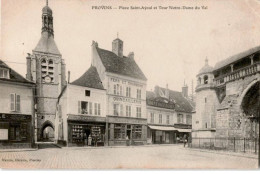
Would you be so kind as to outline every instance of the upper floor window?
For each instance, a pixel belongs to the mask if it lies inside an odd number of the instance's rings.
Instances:
[[[90,96],[90,90],[85,90],[85,96]]]
[[[154,113],[150,113],[151,119],[150,117],[150,122],[153,123],[154,123]]]
[[[183,123],[183,114],[178,114],[177,117],[177,123]]]
[[[118,84],[114,84],[114,95],[122,95],[122,86]]]
[[[192,123],[192,116],[190,115],[186,115],[186,124],[187,124],[191,125]]]
[[[130,87],[126,87],[126,97],[131,97],[131,88]]]
[[[21,108],[20,107],[20,95],[13,93],[11,94],[10,95],[10,101],[11,99],[10,105],[10,109],[11,111],[15,111],[19,112]]]
[[[206,74],[204,77],[204,84],[208,84],[208,76]]]
[[[137,89],[137,99],[141,99],[141,89]]]
[[[117,116],[121,115],[122,117],[123,113],[123,105],[121,104],[113,104],[113,115]]]
[[[51,61],[51,59],[47,61],[46,59],[42,59],[41,64],[41,65],[42,81],[48,83],[55,81],[54,80],[54,64],[52,59]]]
[[[162,114],[159,114],[159,122],[161,125],[162,121]]]
[[[9,78],[9,70],[7,69],[0,69],[0,78]]]
[[[126,115],[127,117],[131,117],[131,106],[128,106],[127,104],[126,109]]]
[[[78,104],[78,113],[83,114],[95,115],[100,116],[101,114],[101,104],[99,103],[94,103],[86,101],[79,101]]]
[[[141,118],[141,107],[136,107],[136,116],[137,118]]]
[[[170,124],[170,117],[171,116],[167,115],[166,120],[166,124]]]

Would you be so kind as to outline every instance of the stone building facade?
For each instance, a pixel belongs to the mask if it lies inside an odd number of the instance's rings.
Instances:
[[[198,83],[196,90],[197,95],[196,110],[193,117],[193,131],[192,133],[193,137],[200,137],[235,138],[255,138],[259,137],[259,123],[257,123],[259,119],[260,91],[260,47],[256,47],[226,59],[216,64],[214,68],[210,67],[206,64],[198,75],[197,77]],[[200,83],[202,73],[208,76],[208,80],[207,84]],[[209,128],[204,128],[205,124],[209,119],[211,123]],[[205,96],[207,96],[207,103],[205,103]],[[207,109],[210,112],[206,112]]]
[[[192,125],[192,111],[194,106],[193,102],[189,100],[187,91],[187,86],[185,85],[182,92],[179,92],[168,89],[168,87],[164,88],[157,86],[155,87],[154,91],[147,91],[147,100],[146,98],[147,106],[147,123],[148,121],[147,139],[148,143],[155,144],[169,144],[182,142],[184,138],[188,139],[191,135],[190,136]]]
[[[106,117],[107,125],[106,134],[108,141],[108,145],[112,146],[115,145],[138,144],[146,144],[147,123],[146,114],[146,82],[147,80],[145,76],[134,60],[134,53],[130,53],[127,57],[123,55],[123,41],[118,38],[112,42],[112,51],[105,50],[100,48],[99,47],[97,42],[93,42],[92,47],[92,66],[95,66],[106,92],[106,107],[107,119]]]
[[[37,140],[41,141],[45,138],[49,138],[44,136],[45,128],[49,128],[46,130],[52,130],[51,134],[52,142],[54,138],[55,126],[55,120],[56,104],[58,97],[61,92],[62,88],[66,85],[65,68],[65,64],[61,54],[58,49],[54,39],[53,20],[52,11],[47,4],[42,10],[42,28],[41,37],[36,47],[33,49],[32,54],[28,54],[27,61],[27,71],[26,78],[36,83],[36,93],[37,117],[36,121],[37,133]]]

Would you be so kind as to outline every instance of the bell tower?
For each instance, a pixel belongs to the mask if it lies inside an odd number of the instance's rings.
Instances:
[[[55,117],[56,111],[56,103],[59,95],[61,91],[66,84],[65,69],[66,66],[61,54],[54,40],[53,17],[53,13],[51,9],[48,4],[48,0],[42,10],[42,20],[41,37],[38,43],[32,53],[27,55],[27,67],[27,72],[29,80],[30,80],[36,83],[36,119],[34,119],[38,122],[34,125],[37,125],[37,141],[41,141],[46,140],[47,137],[51,139],[47,141],[53,141],[57,140],[56,134],[57,130],[58,118]]]

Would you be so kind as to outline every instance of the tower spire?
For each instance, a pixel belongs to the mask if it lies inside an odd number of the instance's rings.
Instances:
[[[47,33],[49,37],[50,36],[54,36],[53,27],[53,22],[52,11],[50,7],[48,5],[48,0],[46,0],[46,5],[42,10],[42,34]]]
[[[208,58],[206,57],[205,61],[205,65],[208,65]]]

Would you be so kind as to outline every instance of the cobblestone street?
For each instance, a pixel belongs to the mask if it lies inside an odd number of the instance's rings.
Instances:
[[[187,148],[185,149],[179,145],[173,145],[171,146],[128,147],[106,148],[64,148],[60,149],[56,148],[42,149],[35,151],[5,152],[0,152],[0,164],[1,168],[20,168],[41,169],[39,168],[48,169],[66,169],[70,168],[75,169],[91,169],[95,168],[102,169],[127,168],[161,168],[159,169],[168,168],[219,168],[246,169],[250,168],[252,169],[257,168],[257,157],[243,157],[243,155],[238,156],[234,155],[229,155],[211,152],[204,152]]]

